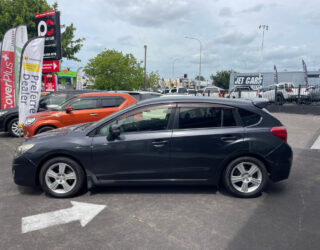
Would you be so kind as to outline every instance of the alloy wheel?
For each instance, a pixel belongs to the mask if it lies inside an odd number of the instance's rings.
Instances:
[[[13,134],[18,137],[21,135],[22,131],[21,132],[22,128],[18,126],[18,121],[16,121],[11,124],[11,128],[10,128]]]
[[[56,163],[52,165],[51,165],[46,172],[45,177],[45,182],[48,188],[53,192],[59,194],[64,194],[70,192],[75,186],[77,182],[77,176],[75,170],[69,165],[65,163]]]
[[[230,180],[233,187],[237,190],[242,193],[250,193],[256,191],[260,186],[262,182],[262,173],[259,167],[255,164],[251,162],[241,162],[233,167],[233,168],[230,175]]]

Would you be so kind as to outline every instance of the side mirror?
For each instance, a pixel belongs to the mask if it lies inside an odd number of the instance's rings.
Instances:
[[[70,106],[65,108],[66,113],[70,113],[73,109],[74,108]]]
[[[110,142],[111,141],[115,139],[119,138],[120,134],[120,127],[118,125],[114,124],[109,128],[109,134],[107,138]]]

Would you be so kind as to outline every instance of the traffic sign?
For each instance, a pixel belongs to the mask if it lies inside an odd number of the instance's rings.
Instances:
[[[59,60],[44,60],[43,63],[42,72],[44,73],[59,72],[60,70],[59,64]]]
[[[56,92],[56,82],[55,75],[44,75],[44,88],[45,92]]]

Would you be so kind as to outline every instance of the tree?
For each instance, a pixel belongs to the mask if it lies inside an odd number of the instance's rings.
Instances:
[[[94,84],[93,88],[101,90],[129,90],[138,89],[142,87],[143,83],[143,69],[141,66],[141,62],[137,62],[136,58],[131,54],[124,54],[115,50],[105,50],[90,60],[84,70],[86,74],[94,80]]]
[[[211,74],[210,78],[213,82],[214,85],[221,88],[226,89],[230,88],[229,87],[230,75],[232,71],[233,70],[222,70],[217,72],[216,75]]]
[[[36,25],[34,19],[34,14],[45,12],[53,9],[58,10],[58,4],[55,2],[51,7],[46,0],[0,0],[0,40],[2,40],[4,33],[11,28],[15,27],[21,24],[27,25],[29,38],[37,36],[37,30]],[[68,26],[62,25],[63,30],[61,34],[62,44],[62,56],[67,59],[72,60],[81,61],[75,57],[75,54],[78,53],[83,45],[84,38],[74,40],[74,33],[76,29],[72,23]]]
[[[200,78],[200,81],[205,81],[205,78],[202,76],[199,77],[199,76],[200,75],[196,76],[195,80],[199,80]]]
[[[157,90],[158,88],[159,83],[160,79],[160,75],[159,75],[158,71],[154,72],[151,72],[147,74],[147,80],[146,78],[147,83],[147,87],[151,88],[153,90]]]

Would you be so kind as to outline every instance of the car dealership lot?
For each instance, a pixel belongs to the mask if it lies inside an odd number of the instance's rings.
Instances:
[[[294,151],[294,162],[289,180],[269,185],[263,196],[253,199],[242,199],[231,197],[222,190],[218,190],[214,187],[186,186],[116,187],[95,188],[81,196],[70,199],[55,199],[48,197],[40,190],[16,186],[13,182],[11,174],[11,164],[15,148],[23,139],[9,137],[6,133],[0,133],[0,219],[1,223],[0,234],[0,249],[32,248],[37,249],[64,249],[68,248],[89,249],[125,249],[132,248],[155,249],[267,249],[317,249],[320,242],[320,196],[318,189],[320,182],[320,162],[319,149],[310,149],[320,134],[320,120],[319,116],[276,113],[276,115],[288,129],[288,141]],[[107,206],[83,228],[78,221],[76,221],[22,234],[21,229],[21,221],[23,217],[67,209],[72,206],[70,201],[83,202]]]

